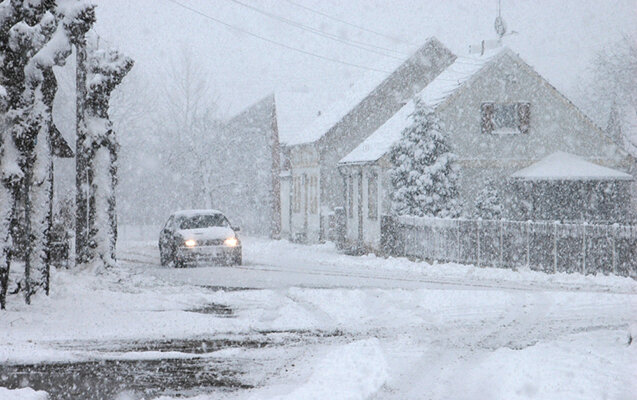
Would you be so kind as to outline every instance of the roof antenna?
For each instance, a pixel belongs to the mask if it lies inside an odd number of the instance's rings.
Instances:
[[[498,15],[495,20],[494,25],[495,30],[499,38],[498,41],[500,42],[502,41],[502,37],[506,34],[507,30],[507,28],[506,24],[501,15],[501,0],[498,0]]]
[[[498,48],[502,47],[502,41],[503,37],[517,34],[518,32],[515,31],[507,32],[507,26],[501,14],[501,1],[503,0],[498,0],[498,14],[494,22],[494,26],[498,39],[483,40],[478,45],[469,45],[469,54],[480,54],[480,56],[484,55],[487,50]]]

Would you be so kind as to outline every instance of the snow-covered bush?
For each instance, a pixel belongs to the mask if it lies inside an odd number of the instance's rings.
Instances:
[[[413,123],[402,132],[402,138],[390,149],[390,157],[392,165],[390,172],[393,189],[391,195],[391,205],[392,213],[396,215],[406,215],[444,217],[459,217],[461,209],[458,200],[458,190],[457,186],[458,174],[455,164],[456,156],[452,153],[445,136],[444,129],[434,110],[416,98],[415,110],[411,116]]]
[[[493,179],[488,179],[483,187],[478,194],[475,200],[473,216],[476,218],[487,219],[499,219],[503,217],[504,209],[503,198]]]
[[[2,180],[0,190],[0,277],[0,306],[4,306],[8,283],[10,242],[11,221],[21,214],[25,221],[24,235],[19,239],[25,243],[25,272],[22,286],[27,304],[34,292],[42,286],[48,293],[49,249],[49,231],[51,224],[52,158],[51,135],[54,130],[52,115],[52,107],[57,89],[57,82],[52,67],[63,65],[70,54],[74,38],[85,33],[94,20],[94,5],[82,0],[32,0],[28,1],[0,1],[0,112],[0,165],[2,172]]]
[[[117,182],[117,163],[119,148],[119,142],[108,112],[111,95],[113,91],[132,68],[133,60],[123,55],[114,49],[101,49],[95,44],[88,45],[87,68],[86,102],[84,113],[86,138],[82,141],[83,149],[93,174],[91,182],[91,219],[90,240],[92,247],[87,261],[95,263],[98,268],[111,266],[115,265],[116,221],[115,189]],[[97,253],[92,254],[93,250]]]

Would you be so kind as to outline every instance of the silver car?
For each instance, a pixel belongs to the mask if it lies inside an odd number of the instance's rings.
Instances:
[[[240,229],[231,225],[226,217],[218,210],[183,210],[173,213],[167,220],[160,234],[159,243],[161,265],[167,265],[171,263],[176,267],[183,267],[201,262],[212,262],[236,265],[242,265],[242,245],[237,233]]]

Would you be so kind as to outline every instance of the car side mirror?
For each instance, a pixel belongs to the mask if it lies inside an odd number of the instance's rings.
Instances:
[[[241,230],[239,226],[233,226],[232,229],[233,231],[238,232]]]

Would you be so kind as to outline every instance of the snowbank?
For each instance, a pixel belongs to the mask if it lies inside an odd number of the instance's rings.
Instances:
[[[330,352],[314,366],[312,375],[306,383],[288,394],[272,397],[272,400],[295,400],[316,399],[349,400],[366,399],[380,388],[387,378],[387,366],[378,339],[368,339],[337,347]]]
[[[36,391],[30,388],[26,388],[11,390],[0,386],[0,400],[47,400],[49,397],[47,393],[43,391]]]
[[[617,331],[610,334],[605,332],[575,334],[552,342],[542,343],[520,350],[501,348],[489,354],[482,360],[466,371],[465,378],[457,382],[457,386],[450,398],[461,400],[477,399],[510,400],[534,398],[548,400],[563,400],[634,399],[637,394],[637,348],[634,346],[626,347],[624,331]]]

